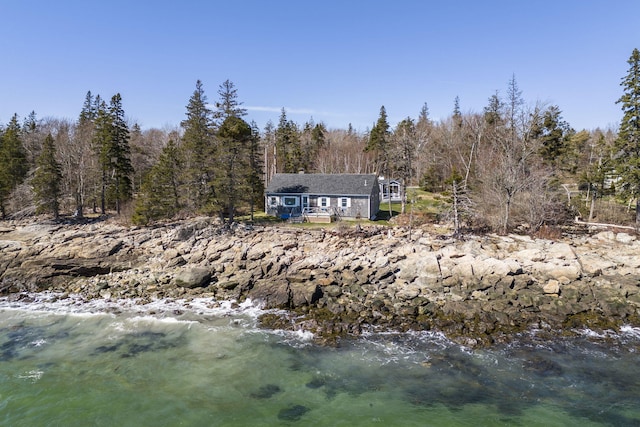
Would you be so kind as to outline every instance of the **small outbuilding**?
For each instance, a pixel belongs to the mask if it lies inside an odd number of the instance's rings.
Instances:
[[[376,174],[313,174],[300,173],[296,174],[275,174],[267,186],[265,193],[265,208],[268,215],[277,216],[284,219],[295,218],[305,219],[311,222],[329,222],[336,219],[374,219],[378,212],[380,201],[380,192],[378,180]]]

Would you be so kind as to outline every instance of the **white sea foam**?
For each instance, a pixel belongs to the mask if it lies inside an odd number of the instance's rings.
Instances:
[[[119,316],[121,320],[111,325],[117,332],[128,332],[134,329],[136,323],[147,323],[160,322],[166,324],[180,324],[207,323],[227,318],[231,319],[232,324],[247,328],[252,328],[256,326],[258,316],[266,312],[260,305],[249,299],[239,303],[232,301],[217,301],[211,298],[177,299],[158,299],[142,304],[139,299],[96,299],[86,300],[80,295],[75,294],[67,295],[49,292],[34,293],[26,294],[19,300],[13,300],[6,297],[0,298],[0,311],[4,310],[27,311],[31,317],[35,314],[48,315],[53,314],[80,317],[108,316],[112,318]],[[122,322],[127,319],[127,324]]]
[[[626,325],[622,327],[621,328],[621,333],[627,336],[632,337],[638,339],[640,339],[640,327],[635,327]]]
[[[30,380],[34,383],[41,379],[41,378],[44,373],[43,371],[36,370],[32,370],[19,375],[18,374],[18,378],[23,379]]]

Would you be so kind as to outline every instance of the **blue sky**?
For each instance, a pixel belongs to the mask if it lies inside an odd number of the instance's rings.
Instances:
[[[0,0],[0,123],[6,124],[14,112],[23,118],[34,109],[38,116],[77,119],[87,90],[106,99],[120,92],[127,117],[145,128],[175,126],[185,117],[185,107],[199,78],[210,101],[216,101],[218,86],[228,78],[234,83],[251,119],[263,127],[269,119],[276,124],[283,106],[289,118],[301,124],[311,118],[332,128],[346,128],[349,123],[362,132],[374,123],[383,104],[393,125],[407,116],[416,118],[425,101],[434,120],[449,116],[458,95],[462,112],[481,111],[496,90],[503,96],[513,75],[528,105],[538,101],[559,106],[565,119],[577,130],[618,125],[622,110],[615,103],[622,93],[620,82],[628,68],[627,60],[634,48],[640,48],[640,0],[590,0],[380,1],[318,0],[150,1],[122,0],[99,1]]]

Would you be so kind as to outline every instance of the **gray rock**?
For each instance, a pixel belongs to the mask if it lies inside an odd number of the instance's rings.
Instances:
[[[201,267],[196,267],[194,268],[184,268],[179,271],[176,274],[174,278],[174,284],[179,287],[190,288],[203,287],[208,285],[211,279],[211,274],[209,270],[205,268]]]

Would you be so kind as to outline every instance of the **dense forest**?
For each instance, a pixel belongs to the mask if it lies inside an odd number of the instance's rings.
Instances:
[[[37,214],[76,216],[112,213],[129,218],[138,225],[158,220],[200,214],[215,215],[228,222],[263,209],[263,190],[275,172],[342,173],[372,173],[401,180],[404,186],[444,194],[451,203],[455,226],[506,233],[518,226],[532,233],[544,226],[566,222],[578,216],[587,221],[640,224],[640,52],[635,48],[628,62],[629,68],[621,83],[621,121],[618,129],[575,130],[563,118],[560,106],[526,102],[514,76],[508,81],[505,89],[489,95],[483,111],[463,112],[456,97],[449,118],[433,121],[426,102],[415,118],[407,117],[392,128],[384,106],[380,107],[378,120],[365,133],[349,129],[331,129],[311,119],[302,125],[288,119],[284,108],[276,125],[271,121],[262,129],[244,120],[246,113],[233,82],[228,80],[219,85],[216,102],[209,103],[201,80],[187,102],[185,119],[173,129],[141,129],[137,123],[127,123],[120,93],[107,100],[88,91],[76,120],[52,118],[39,119],[34,111],[21,121],[17,114],[0,127],[0,213],[3,218],[19,218]]]

